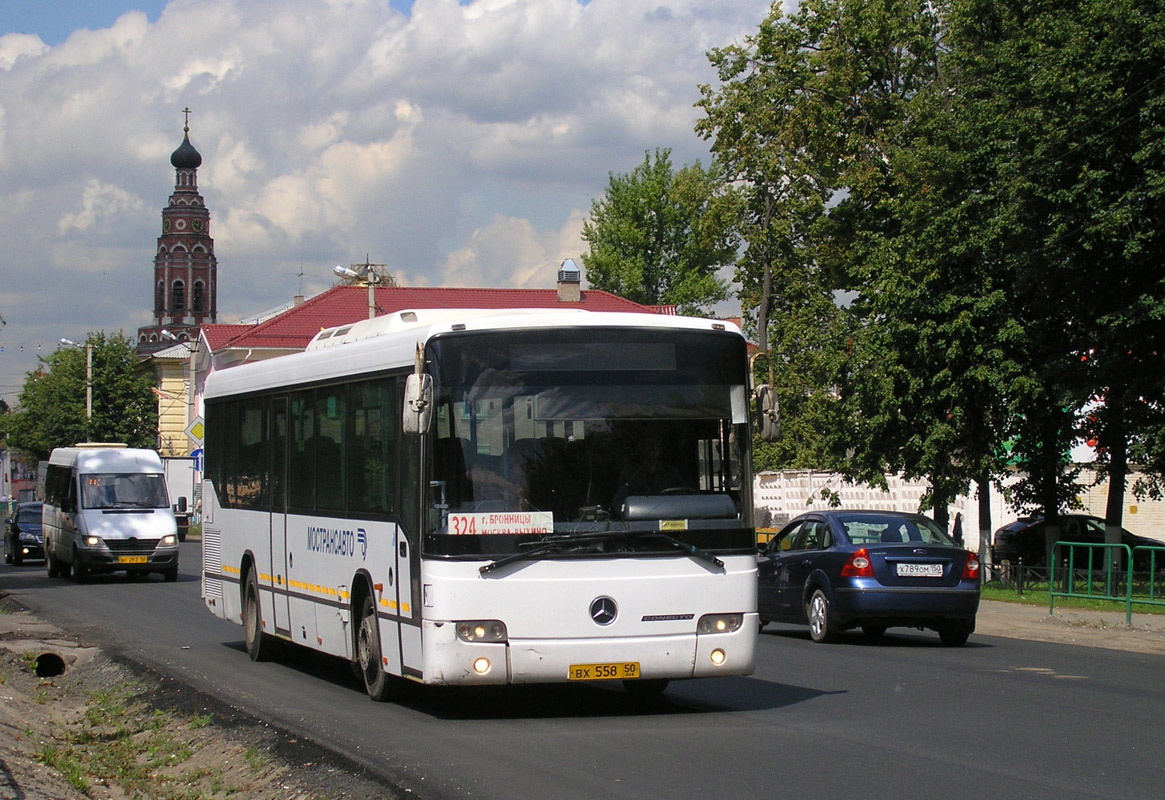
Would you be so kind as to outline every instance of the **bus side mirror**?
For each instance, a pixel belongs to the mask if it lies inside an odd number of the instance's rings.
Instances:
[[[774,390],[770,386],[761,384],[756,390],[757,412],[757,421],[760,437],[764,442],[775,442],[781,438],[782,426],[778,401]]]
[[[174,510],[178,513],[185,513],[187,510],[187,498],[184,496],[180,496],[177,501],[176,506]]]
[[[412,373],[407,376],[404,395],[404,402],[402,427],[405,434],[420,434],[428,432],[431,420],[433,401],[433,389],[432,376],[424,373]]]

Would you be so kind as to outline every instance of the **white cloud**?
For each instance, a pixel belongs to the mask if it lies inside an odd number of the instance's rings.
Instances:
[[[25,34],[16,33],[0,36],[0,69],[11,70],[19,59],[36,56],[43,54],[49,48],[39,37],[33,34]]]
[[[582,247],[581,233],[583,213],[575,210],[558,230],[538,230],[528,220],[497,215],[487,225],[474,231],[464,245],[447,256],[441,279],[444,285],[467,286],[533,288],[547,288],[555,284],[558,267],[564,258],[578,256]]]
[[[416,0],[408,17],[381,0],[173,0],[153,25],[141,12],[128,11],[107,29],[75,32],[57,47],[22,33],[0,36],[0,210],[5,246],[0,267],[0,347],[0,391],[7,401],[32,363],[11,358],[12,344],[82,337],[90,330],[131,330],[148,318],[152,300],[149,277],[162,209],[174,187],[169,155],[181,143],[182,108],[190,107],[190,139],[204,157],[198,184],[210,210],[220,271],[220,318],[244,316],[329,284],[331,264],[360,262],[367,255],[411,285],[552,286],[560,259],[579,256],[582,215],[606,187],[608,174],[633,169],[649,149],[671,147],[675,164],[707,159],[707,145],[693,133],[699,84],[716,80],[705,51],[753,33],[770,8],[768,0],[590,0]],[[79,269],[92,278],[68,280]],[[62,306],[81,311],[61,317]]]
[[[77,210],[65,214],[58,220],[57,229],[58,233],[63,235],[73,232],[87,232],[92,230],[97,223],[104,221],[115,221],[130,213],[144,213],[146,208],[143,202],[128,192],[116,186],[102,184],[96,179],[90,179],[84,186]]]

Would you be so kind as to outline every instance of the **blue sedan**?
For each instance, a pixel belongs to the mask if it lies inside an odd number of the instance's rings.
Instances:
[[[879,638],[890,626],[935,629],[946,646],[962,646],[974,630],[980,595],[980,565],[977,556],[957,545],[934,521],[921,515],[895,512],[830,510],[804,513],[790,522],[762,548],[758,568],[758,608],[761,627],[771,621],[808,624],[812,640],[824,643],[846,629],[860,627],[869,638]]]

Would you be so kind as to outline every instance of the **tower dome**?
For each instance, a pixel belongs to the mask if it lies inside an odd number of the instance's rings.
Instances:
[[[189,141],[188,128],[184,128],[184,139],[182,143],[172,154],[170,159],[173,166],[178,169],[196,169],[202,164],[202,158],[200,154]]]

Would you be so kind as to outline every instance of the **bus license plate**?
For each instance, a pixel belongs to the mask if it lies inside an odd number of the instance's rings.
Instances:
[[[147,556],[118,556],[118,564],[138,564],[147,563]]]
[[[576,681],[622,679],[635,679],[640,677],[640,666],[638,662],[623,662],[621,663],[607,663],[570,665],[568,669],[568,680]]]

